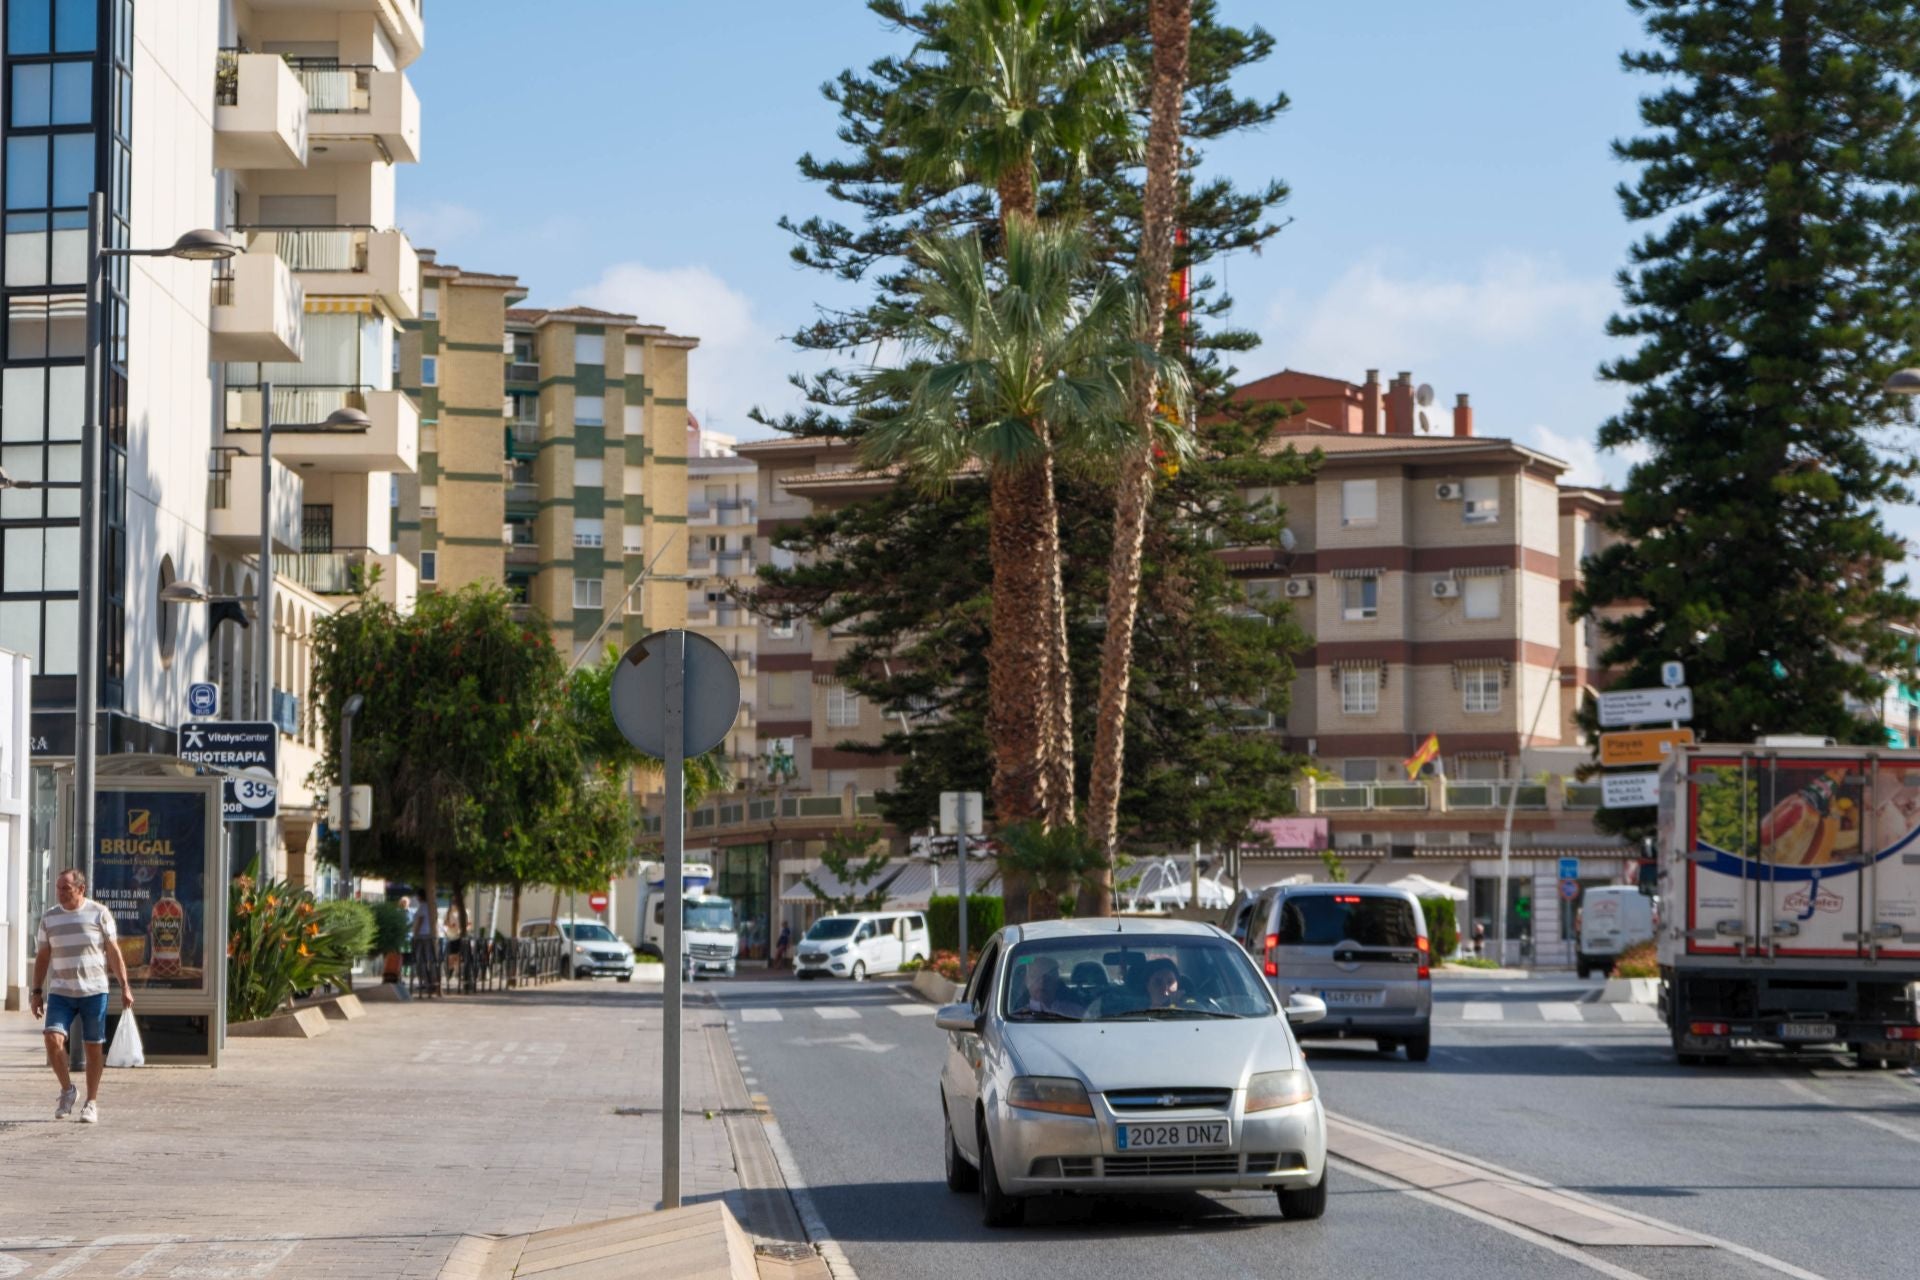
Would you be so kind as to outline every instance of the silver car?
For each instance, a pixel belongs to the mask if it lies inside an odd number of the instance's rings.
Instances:
[[[1428,930],[1419,900],[1408,891],[1384,886],[1321,883],[1274,887],[1262,892],[1246,925],[1246,947],[1256,957],[1277,998],[1285,1002],[1297,993],[1315,996],[1326,1005],[1326,1015],[1303,1038],[1371,1038],[1381,1053],[1392,1053],[1403,1046],[1409,1061],[1426,1062],[1431,1048],[1432,989]]]
[[[987,1226],[1017,1225],[1030,1195],[1273,1188],[1286,1218],[1318,1218],[1327,1203],[1325,1119],[1316,1085],[1289,1027],[1324,1015],[1320,1001],[1304,996],[1282,1010],[1246,953],[1215,926],[1167,920],[1104,919],[1011,925],[988,941],[961,1003],[942,1007],[935,1019],[951,1041],[941,1079],[947,1186],[956,1191],[980,1190]]]

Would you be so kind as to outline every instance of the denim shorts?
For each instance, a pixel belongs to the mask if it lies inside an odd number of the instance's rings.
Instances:
[[[100,1044],[105,1042],[105,1030],[108,996],[105,992],[87,996],[75,997],[57,993],[48,993],[44,1030],[60,1032],[70,1038],[72,1025],[76,1018],[82,1021],[83,1038],[86,1043]]]

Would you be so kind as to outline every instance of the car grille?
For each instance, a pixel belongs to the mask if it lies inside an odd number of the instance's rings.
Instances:
[[[1175,1088],[1145,1089],[1109,1092],[1105,1096],[1113,1110],[1131,1112],[1157,1110],[1205,1108],[1210,1109],[1225,1109],[1230,1105],[1232,1090],[1215,1088]]]
[[[732,957],[733,952],[731,947],[717,944],[692,944],[690,949],[694,957],[698,959],[727,959]]]
[[[1104,1175],[1111,1178],[1198,1175],[1230,1175],[1242,1172],[1241,1157],[1233,1153],[1202,1153],[1113,1156],[1104,1157]],[[1047,1157],[1033,1160],[1028,1175],[1037,1178],[1091,1178],[1096,1174],[1094,1157]],[[1250,1176],[1306,1170],[1305,1156],[1297,1152],[1247,1153],[1243,1171]]]
[[[597,963],[613,965],[624,965],[627,960],[623,952],[599,952],[593,954],[593,958]]]
[[[1169,1154],[1110,1156],[1104,1157],[1104,1173],[1108,1178],[1222,1174],[1232,1174],[1240,1172],[1240,1157],[1235,1153],[1189,1154]]]
[[[803,951],[798,954],[798,958],[802,963],[813,964],[823,963],[827,958],[824,953]]]

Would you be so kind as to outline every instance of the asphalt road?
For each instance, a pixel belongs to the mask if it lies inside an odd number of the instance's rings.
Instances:
[[[992,1232],[981,1225],[976,1197],[950,1194],[942,1181],[937,1076],[945,1047],[924,1005],[902,986],[774,979],[699,984],[727,1011],[754,1090],[765,1095],[823,1223],[864,1280],[895,1277],[1329,1276],[1419,1274],[1423,1279],[1605,1274],[1620,1280],[1732,1280],[1736,1277],[1911,1277],[1920,1253],[1920,1084],[1896,1072],[1856,1072],[1840,1058],[1819,1057],[1683,1071],[1669,1061],[1663,1028],[1589,1002],[1597,983],[1463,980],[1439,984],[1433,1061],[1420,1066],[1355,1045],[1308,1045],[1328,1112],[1719,1240],[1720,1248],[1576,1249],[1335,1163],[1328,1214],[1316,1223],[1283,1222],[1269,1194],[1047,1199],[1031,1205],[1026,1228]]]

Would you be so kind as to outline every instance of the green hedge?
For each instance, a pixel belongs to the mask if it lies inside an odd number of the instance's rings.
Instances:
[[[1459,935],[1455,903],[1451,898],[1435,896],[1419,898],[1428,927],[1432,959],[1436,963],[1453,954],[1458,947]]]
[[[395,902],[380,901],[371,905],[374,929],[371,945],[372,953],[377,955],[405,950],[409,940],[409,923],[406,911]]]
[[[931,897],[926,913],[931,945],[935,951],[958,951],[958,896]],[[1004,925],[1004,901],[998,896],[987,897],[968,894],[968,941],[970,948],[977,950]]]

